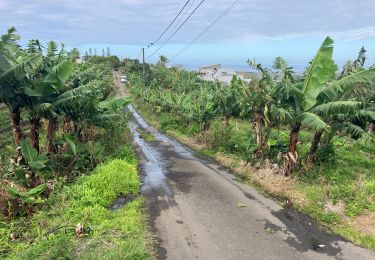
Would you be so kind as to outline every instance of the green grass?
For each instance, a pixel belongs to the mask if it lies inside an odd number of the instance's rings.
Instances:
[[[354,140],[348,137],[337,137],[333,140],[335,154],[321,154],[320,163],[309,169],[302,168],[293,176],[297,181],[295,186],[291,188],[290,193],[297,193],[306,198],[302,204],[294,203],[297,209],[311,216],[335,232],[358,244],[375,250],[375,236],[370,234],[362,233],[354,228],[350,222],[355,221],[355,217],[371,212],[375,212],[375,145]],[[214,119],[208,132],[201,135],[194,123],[187,124],[182,118],[166,113],[152,113],[152,108],[146,103],[138,103],[138,107],[143,115],[161,130],[177,139],[191,138],[204,144],[203,148],[192,147],[201,153],[214,158],[220,153],[234,159],[234,162],[242,160],[250,160],[251,155],[254,144],[251,137],[252,131],[250,122],[237,119],[231,119],[229,127],[225,127],[220,119]],[[270,137],[276,141],[277,151],[287,149],[289,134],[288,128],[283,130],[273,130]],[[303,158],[308,152],[313,133],[304,128],[300,133],[298,147],[299,153]],[[335,205],[340,202],[345,204],[344,212],[334,212],[327,210],[326,205],[331,204]],[[259,188],[265,188],[250,177],[246,182]],[[231,165],[226,165],[232,168],[240,167],[236,162]],[[279,197],[288,197],[288,194],[272,194]],[[275,161],[277,155],[270,149],[271,155]]]
[[[7,257],[11,259],[149,259],[148,239],[149,235],[146,223],[147,219],[143,206],[143,199],[139,197],[117,211],[107,209],[116,198],[128,195],[137,195],[140,190],[140,183],[137,171],[137,166],[134,160],[115,159],[97,167],[91,175],[82,177],[73,185],[63,187],[60,192],[56,192],[47,201],[48,209],[36,213],[28,223],[23,220],[19,223],[14,222],[10,225],[0,224],[0,256]],[[77,238],[72,230],[58,230],[47,237],[42,237],[46,232],[60,226],[74,226],[79,223],[93,230],[81,238]],[[9,233],[15,233],[19,238],[14,242],[9,242]],[[28,244],[28,240],[34,243]]]
[[[148,142],[152,142],[156,140],[155,139],[154,136],[150,133],[146,131],[142,130],[144,129],[137,128],[137,132],[139,133],[141,138]]]
[[[8,108],[4,107],[0,108],[0,130],[4,129],[5,128],[10,127],[10,123],[9,112]]]

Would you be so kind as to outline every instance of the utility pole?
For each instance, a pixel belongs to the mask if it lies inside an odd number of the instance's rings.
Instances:
[[[143,78],[144,86],[146,85],[146,81],[145,68],[145,57],[144,46],[142,49],[142,56],[143,64],[142,62],[143,74]]]

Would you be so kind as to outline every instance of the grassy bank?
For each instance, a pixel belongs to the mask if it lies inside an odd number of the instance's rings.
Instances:
[[[113,211],[108,208],[119,197],[133,197],[139,195],[140,183],[137,171],[136,160],[131,156],[126,158],[112,160],[99,166],[88,176],[84,176],[78,179],[76,184],[63,187],[61,191],[48,199],[46,209],[37,213],[29,220],[22,220],[16,221],[9,225],[2,224],[0,229],[1,235],[0,249],[2,255],[12,259],[135,259],[147,259],[149,255],[147,246],[148,234],[146,222],[146,216],[143,210],[143,198],[137,197],[122,208]],[[83,225],[83,237],[77,237],[74,228],[79,223]],[[13,242],[8,239],[13,236],[17,239]]]
[[[231,120],[229,126],[225,126],[220,119],[211,120],[209,130],[203,133],[199,133],[199,125],[192,123],[188,123],[174,114],[156,111],[148,103],[138,102],[137,106],[142,115],[157,128],[197,151],[215,159],[223,165],[231,169],[243,182],[256,187],[262,192],[276,198],[281,198],[280,203],[290,200],[295,208],[311,216],[324,226],[359,245],[375,250],[375,204],[373,197],[375,191],[374,156],[374,147],[363,142],[339,136],[334,140],[335,152],[311,168],[303,167],[291,176],[287,177],[275,174],[271,170],[252,166],[249,160],[251,153],[248,149],[250,140],[251,124],[247,121],[236,119]],[[308,151],[308,143],[312,138],[311,133],[302,132],[298,148],[302,154]],[[280,145],[287,144],[288,135],[287,131],[280,130],[270,133],[279,139]]]

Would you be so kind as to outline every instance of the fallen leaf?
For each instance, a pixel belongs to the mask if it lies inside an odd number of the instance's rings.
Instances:
[[[241,202],[237,202],[237,207],[242,208],[243,207],[247,207],[247,205],[245,203]]]

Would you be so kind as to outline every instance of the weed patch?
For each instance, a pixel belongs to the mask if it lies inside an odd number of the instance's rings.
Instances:
[[[115,159],[99,166],[88,176],[80,177],[76,184],[63,187],[60,193],[56,193],[47,201],[48,209],[40,211],[33,216],[29,223],[14,223],[10,226],[4,223],[0,226],[2,255],[7,256],[11,259],[53,259],[60,258],[69,259],[73,258],[88,259],[147,259],[149,255],[147,244],[148,233],[143,205],[143,199],[140,197],[130,202],[124,207],[115,211],[108,210],[110,206],[119,196],[138,195],[140,188],[140,183],[135,163],[119,159]],[[77,237],[73,228],[79,223],[88,230],[81,238]],[[11,234],[14,234],[15,240],[10,242]],[[62,226],[69,228],[55,229]],[[31,246],[25,241],[32,241]]]

